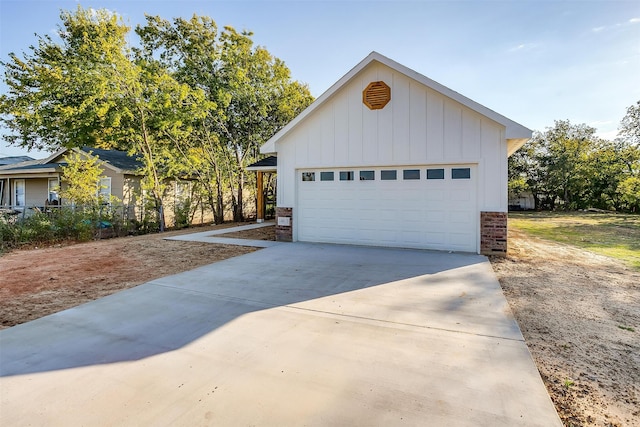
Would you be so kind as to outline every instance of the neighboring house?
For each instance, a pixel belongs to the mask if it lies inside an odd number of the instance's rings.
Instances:
[[[0,160],[0,166],[4,166],[27,161],[31,161],[35,159],[28,156],[11,156],[9,157],[1,157]]]
[[[62,149],[45,159],[27,161],[0,167],[0,209],[5,208],[21,211],[27,208],[37,208],[42,209],[47,206],[65,204],[57,192],[61,185],[64,189],[65,182],[61,182],[61,175],[68,149]],[[130,156],[124,151],[98,149],[84,147],[75,150],[98,158],[103,169],[102,176],[99,183],[99,194],[106,202],[113,196],[120,200],[126,209],[126,217],[142,221],[145,209],[140,200],[143,163],[134,156]],[[167,190],[163,198],[165,219],[167,226],[173,226],[175,222],[175,213],[191,195],[192,183],[189,179],[168,181]],[[192,224],[212,222],[213,217],[209,210],[198,204],[195,212],[191,211],[189,220]]]
[[[36,207],[40,208],[52,204],[59,204],[63,202],[58,195],[62,167],[66,164],[64,159],[67,149],[62,149],[45,159],[27,161],[0,167],[0,189],[5,190],[0,193],[0,206],[21,210],[25,208]],[[100,188],[99,192],[107,201],[112,194],[126,205],[135,205],[135,195],[139,188],[141,162],[121,151],[95,149],[84,147],[76,150],[87,155],[97,156],[101,162],[103,169],[103,176],[100,181]]]
[[[519,194],[510,194],[509,199],[509,210],[532,210],[536,209],[535,202],[533,195],[530,191],[526,191]]]
[[[532,135],[531,130],[374,51],[323,94],[312,104],[261,147],[261,153],[277,155],[277,219],[276,232],[278,240],[321,242],[504,254],[506,250],[507,200],[507,157],[523,145]]]

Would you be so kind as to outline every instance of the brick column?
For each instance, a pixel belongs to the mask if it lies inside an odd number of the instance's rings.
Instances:
[[[276,207],[276,241],[291,242],[292,238],[293,223],[292,208],[282,207]]]
[[[481,254],[486,255],[495,255],[506,256],[507,252],[507,218],[508,216],[506,212],[481,212]]]

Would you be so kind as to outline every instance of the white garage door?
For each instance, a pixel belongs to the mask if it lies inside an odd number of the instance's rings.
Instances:
[[[294,224],[297,228],[297,239],[301,241],[322,242],[477,252],[477,235],[476,168],[472,165],[430,166],[395,168],[321,169],[305,169],[297,171],[297,208]]]

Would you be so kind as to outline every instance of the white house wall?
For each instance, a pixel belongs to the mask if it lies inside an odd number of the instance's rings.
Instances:
[[[278,206],[295,206],[296,184],[295,170],[302,168],[381,166],[402,166],[432,164],[478,164],[478,210],[507,211],[507,172],[506,168],[507,148],[504,126],[378,62],[373,62],[297,126],[277,142],[278,162]],[[384,81],[391,89],[391,101],[381,110],[370,110],[362,103],[362,92],[367,85],[375,81]]]

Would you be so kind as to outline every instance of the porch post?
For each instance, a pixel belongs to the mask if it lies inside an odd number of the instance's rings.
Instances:
[[[257,223],[263,223],[264,221],[265,206],[264,201],[263,175],[263,171],[257,171],[257,213],[256,215],[257,219]]]

